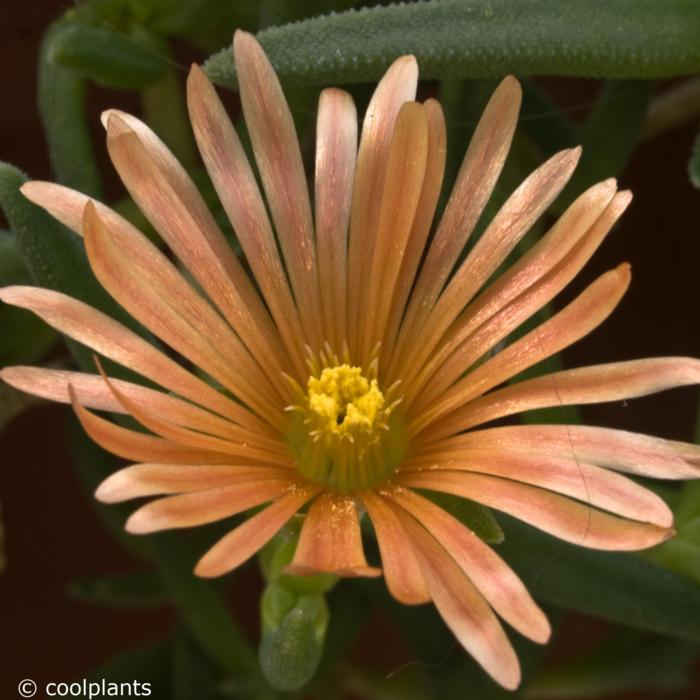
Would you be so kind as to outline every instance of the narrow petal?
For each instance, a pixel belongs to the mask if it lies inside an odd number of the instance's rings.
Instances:
[[[386,177],[380,194],[381,204],[368,278],[368,303],[360,322],[361,344],[360,362],[364,365],[369,361],[372,349],[383,339],[394,293],[407,243],[413,227],[426,173],[429,140],[428,121],[424,108],[418,103],[410,102],[403,105],[398,114],[388,156],[388,171],[391,175]]]
[[[73,407],[83,428],[92,440],[104,449],[118,456],[131,460],[149,462],[162,462],[180,464],[225,464],[231,462],[231,456],[211,451],[190,448],[169,440],[121,427],[92,413],[78,403],[74,394]]]
[[[133,229],[109,226],[101,220],[94,204],[88,203],[85,208],[83,227],[86,251],[92,268],[100,282],[115,300],[133,316],[177,351],[209,374],[274,425],[280,422],[279,395],[269,380],[228,326],[185,281],[175,267],[150,241]]]
[[[338,493],[328,493],[321,495],[313,502],[304,520],[299,540],[292,563],[284,571],[296,575],[311,575],[323,572],[345,577],[350,576],[381,576],[381,569],[368,566],[363,550],[357,506],[353,497]]]
[[[316,130],[315,207],[316,239],[323,315],[325,331],[324,338],[339,352],[347,341],[347,245],[353,182],[357,153],[357,113],[352,97],[346,92],[333,88],[323,90],[320,97]]]
[[[274,351],[281,346],[279,335],[269,315],[246,273],[228,244],[198,190],[185,171],[153,132],[142,122],[124,113],[111,110],[105,116],[108,149],[114,165],[134,200],[175,254],[184,264],[256,358],[265,358],[263,366],[272,370],[286,367],[284,358]]]
[[[239,513],[277,498],[289,490],[291,483],[289,478],[272,477],[266,478],[250,479],[225,486],[160,498],[142,507],[130,516],[125,526],[127,531],[133,534],[146,534],[163,530],[185,528],[213,522]]]
[[[416,402],[416,412],[421,411],[420,407],[429,404],[476,362],[522,324],[545,306],[573,280],[605,238],[631,199],[629,193],[624,192],[618,194],[567,254],[545,274],[533,283],[530,287],[470,333],[471,321],[459,329],[455,323],[454,336],[445,341],[443,349],[436,353],[413,386],[429,384]],[[410,399],[406,396],[406,405],[410,405]]]
[[[429,99],[423,105],[428,122],[428,152],[424,180],[413,223],[401,266],[382,348],[383,362],[386,363],[391,357],[399,326],[405,310],[407,302],[424,250],[434,216],[443,181],[446,156],[446,127],[444,115],[440,105],[435,99]]]
[[[461,471],[491,475],[533,485],[575,498],[583,502],[627,518],[651,523],[666,529],[673,525],[673,514],[663,500],[654,493],[626,477],[606,469],[575,459],[568,459],[521,451],[511,451],[501,447],[489,449],[463,449],[441,453],[437,459],[414,458],[402,465],[402,473],[436,470]]]
[[[519,241],[556,198],[570,178],[580,157],[580,148],[560,152],[551,158],[527,178],[509,198],[471,250],[466,259],[452,277],[429,315],[416,331],[404,336],[406,345],[398,347],[400,352],[406,347],[411,349],[404,363],[399,364],[400,374],[408,380],[429,356],[460,313],[503,262]],[[422,301],[417,297],[417,304]]]
[[[503,80],[494,93],[485,109],[472,138],[444,213],[429,249],[409,304],[399,338],[400,343],[413,328],[422,326],[432,308],[491,195],[508,153],[517,121],[522,93],[518,80],[510,76]]]
[[[578,460],[640,476],[668,479],[689,479],[700,478],[700,446],[688,443],[666,440],[647,435],[600,427],[573,425],[519,425],[478,430],[443,441],[425,449],[419,456],[424,459],[433,459],[438,457],[441,451],[466,448],[520,450],[533,454],[546,455]]]
[[[700,384],[700,360],[693,358],[667,357],[603,364],[552,373],[513,384],[475,399],[440,425],[440,431],[434,435],[436,439],[449,431],[463,430],[502,417],[540,408],[619,401],[648,395],[678,387]]]
[[[384,497],[371,491],[362,491],[359,496],[374,526],[380,551],[384,576],[389,590],[394,598],[404,604],[415,605],[429,602],[431,598],[417,559],[409,538],[392,508],[385,503]]]
[[[563,349],[586,335],[603,322],[619,302],[627,288],[630,280],[629,265],[623,264],[614,270],[607,272],[591,284],[572,302],[551,318],[466,375],[429,408],[417,416],[410,430],[414,435],[438,419],[527,368]]]
[[[229,464],[217,464],[213,465],[199,464],[194,465],[155,463],[140,463],[121,469],[110,476],[100,484],[95,493],[97,499],[105,503],[115,503],[148,496],[183,493],[213,489],[259,481],[268,478],[282,479],[289,478],[289,470],[272,467]]]
[[[31,287],[14,286],[0,289],[0,299],[6,303],[30,310],[59,331],[106,357],[138,373],[164,387],[196,403],[242,424],[250,413],[193,375],[124,326],[97,310],[79,301],[55,291]],[[267,433],[271,432],[268,426],[263,425]]]
[[[264,202],[254,174],[239,138],[214,88],[200,68],[194,63],[187,80],[187,102],[194,132],[201,155],[222,204],[231,222],[248,261],[251,267],[297,371],[303,374],[305,370],[303,349],[304,343],[299,317],[287,280]]]
[[[248,442],[252,445],[278,455],[283,454],[285,449],[280,441],[261,436],[211,412],[169,394],[121,380],[113,379],[114,387],[130,401],[157,415],[167,415],[170,421],[185,428],[231,441]],[[126,409],[116,398],[100,375],[36,367],[17,366],[0,369],[0,378],[15,388],[46,399],[63,403],[71,403],[69,387],[73,390],[80,404],[88,408],[117,413],[127,413]]]
[[[546,617],[530,595],[521,580],[495,552],[473,532],[444,510],[427,499],[408,489],[395,489],[387,495],[418,520],[452,557],[486,600],[500,616],[525,636],[539,643],[545,643],[550,637],[551,629]]]
[[[282,250],[307,340],[319,349],[321,342],[317,320],[321,318],[319,283],[313,236],[313,227],[308,188],[294,123],[278,79],[267,57],[253,36],[240,30],[234,34],[234,52],[242,107],[260,175]]]
[[[169,440],[193,448],[208,451],[214,451],[237,458],[275,464],[286,467],[289,463],[289,458],[285,456],[279,456],[260,450],[245,442],[236,442],[202,434],[198,432],[184,428],[132,401],[123,394],[119,390],[104,373],[102,367],[98,364],[102,377],[110,390],[129,414],[145,427],[157,434]]]
[[[425,488],[449,493],[473,500],[509,514],[559,538],[577,545],[595,549],[618,551],[645,549],[666,540],[674,534],[673,530],[646,523],[623,519],[549,491],[501,478],[470,473],[441,471],[441,472],[402,474],[396,479],[396,483],[415,488]]]
[[[304,504],[319,492],[320,487],[316,485],[307,485],[302,487],[294,487],[265,509],[250,518],[219,541],[201,558],[195,569],[195,575],[209,578],[219,576],[238,567],[252,556],[269,541]]]
[[[440,614],[459,642],[497,683],[512,691],[519,685],[521,676],[518,659],[509,641],[495,615],[483,597],[444,548],[421,525],[398,506],[394,506],[394,510],[410,537],[434,603]]]
[[[391,65],[377,86],[364,116],[353,189],[348,254],[348,302],[349,342],[358,337],[359,319],[366,308],[366,286],[376,230],[381,203],[376,195],[383,187],[387,172],[389,149],[396,119],[402,104],[415,99],[418,75],[417,62],[413,56],[401,56]],[[353,354],[358,348],[350,347]]]

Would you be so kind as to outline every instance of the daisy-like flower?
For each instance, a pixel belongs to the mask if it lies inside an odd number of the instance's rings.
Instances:
[[[610,179],[585,191],[535,245],[492,283],[493,274],[566,184],[579,158],[579,148],[558,153],[536,170],[508,199],[460,265],[459,259],[501,172],[517,120],[521,88],[510,76],[496,89],[475,132],[444,214],[430,238],[445,162],[445,123],[437,101],[415,102],[417,67],[413,56],[400,57],[388,70],[369,103],[358,145],[356,110],[348,93],[327,88],[319,99],[313,210],[293,122],[273,68],[252,36],[239,31],[233,42],[242,104],[262,189],[212,85],[196,65],[188,77],[188,106],[200,153],[247,259],[250,277],[235,256],[189,177],[156,135],[136,118],[111,109],[104,116],[109,154],[127,189],[189,275],[118,214],[77,192],[50,183],[32,182],[22,187],[25,195],[83,237],[90,264],[101,284],[130,314],[188,363],[188,367],[100,312],[57,292],[27,287],[3,288],[2,301],[32,310],[61,332],[150,380],[152,388],[95,374],[26,367],[5,368],[1,378],[18,389],[72,405],[87,433],[103,447],[132,462],[101,484],[96,497],[107,503],[157,495],[127,520],[133,534],[196,526],[264,506],[207,551],[196,566],[198,576],[217,577],[249,560],[297,511],[306,511],[290,573],[383,577],[395,599],[410,605],[433,602],[457,638],[495,680],[509,689],[519,685],[519,663],[498,618],[540,644],[551,634],[546,617],[508,565],[472,531],[419,491],[426,489],[472,499],[577,545],[607,550],[637,550],[656,544],[672,535],[672,514],[662,499],[621,473],[659,478],[695,478],[700,472],[698,447],[606,428],[558,425],[477,426],[533,408],[622,400],[700,381],[700,361],[688,358],[645,359],[568,370],[509,384],[509,379],[590,333],[612,312],[630,283],[628,264],[604,274],[548,320],[496,352],[501,343],[569,283],[595,251],[632,198]],[[383,570],[366,562],[359,523],[366,512],[375,526]],[[150,432],[134,431],[97,415],[89,409],[129,414]]]

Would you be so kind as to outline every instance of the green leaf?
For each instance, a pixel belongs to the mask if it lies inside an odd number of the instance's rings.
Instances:
[[[80,579],[72,582],[68,585],[68,593],[75,599],[94,604],[123,608],[138,608],[158,606],[168,603],[168,595],[161,578],[153,573],[147,572],[105,577],[93,577]]]
[[[694,0],[618,0],[613,3],[586,0],[564,3],[553,0],[431,0],[427,2],[394,4],[324,16],[265,30],[257,35],[282,80],[311,84],[375,81],[394,58],[411,52],[416,56],[424,78],[474,78],[497,77],[510,73],[521,75],[549,74],[613,78],[652,78],[694,73],[700,70],[700,5]],[[212,79],[223,85],[234,86],[236,79],[230,48],[226,48],[209,58],[204,67]]]
[[[81,238],[56,221],[22,195],[19,188],[27,180],[26,175],[10,164],[0,162],[0,205],[16,237],[17,246],[34,281],[40,286],[59,291],[82,301],[102,311],[144,336],[148,335],[102,288],[90,268]],[[95,372],[92,352],[71,341],[69,346],[77,362],[86,371]],[[107,362],[111,372],[119,376],[132,376],[128,372]]]
[[[504,532],[490,509],[476,502],[450,494],[418,489],[421,494],[445,510],[475,533],[486,542],[498,544],[504,541]]]
[[[53,36],[47,54],[47,59],[65,68],[74,70],[82,76],[98,84],[108,87],[128,89],[141,89],[156,82],[163,77],[168,67],[167,62],[159,48],[141,34],[129,35],[108,26],[86,26],[79,24],[64,24]]]
[[[497,549],[520,576],[534,596],[550,604],[602,618],[621,625],[693,641],[700,641],[700,588],[688,580],[632,554],[590,550],[557,540],[503,515],[506,541]]]
[[[695,140],[692,151],[691,157],[688,164],[688,169],[690,181],[696,188],[700,189],[700,132]]]
[[[682,691],[692,680],[691,668],[699,648],[698,644],[672,639],[625,633],[615,635],[593,651],[560,665],[546,669],[536,676],[527,688],[528,696],[555,700],[594,698],[613,693],[630,692],[637,690],[648,692],[653,689],[667,691]]]
[[[40,50],[38,74],[38,101],[41,118],[49,148],[51,162],[59,182],[96,198],[101,198],[101,181],[88,126],[85,107],[85,79],[74,71],[55,64],[49,57],[54,39],[66,23],[63,19],[50,26],[44,36]]]

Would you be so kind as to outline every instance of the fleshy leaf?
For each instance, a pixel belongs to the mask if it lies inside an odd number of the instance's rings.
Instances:
[[[700,641],[700,588],[685,578],[632,554],[595,551],[565,543],[503,516],[506,539],[499,552],[521,577],[532,594],[546,603],[598,617],[626,626],[693,641]]]
[[[48,60],[75,71],[86,78],[103,86],[128,89],[140,89],[157,81],[165,74],[168,65],[161,52],[153,46],[149,46],[146,41],[106,26],[86,26],[78,24],[65,24],[54,35],[48,49]]]
[[[534,3],[528,0],[431,0],[427,2],[395,4],[327,15],[264,30],[257,36],[282,80],[310,84],[367,82],[376,80],[396,56],[412,53],[417,57],[423,78],[473,78],[498,77],[512,72],[521,76],[548,74],[612,78],[653,78],[696,73],[700,68],[700,44],[696,41],[700,28],[700,5],[694,0],[619,0],[613,4],[591,0],[563,3],[550,0]],[[209,58],[205,67],[212,81],[234,87],[236,79],[230,48],[226,48]]]

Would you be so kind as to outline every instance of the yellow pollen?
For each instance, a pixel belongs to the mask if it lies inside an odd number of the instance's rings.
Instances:
[[[308,381],[308,396],[309,408],[322,419],[321,424],[324,430],[342,435],[359,430],[371,431],[375,425],[378,415],[384,407],[385,401],[376,379],[368,380],[362,373],[361,368],[343,364],[330,368],[323,368],[320,377],[310,377]]]
[[[376,364],[370,362],[366,371],[347,362],[341,364],[331,355],[336,362],[333,366],[319,366],[313,357],[310,365],[312,372],[307,382],[306,393],[297,385],[298,403],[290,407],[289,443],[297,469],[309,480],[325,484],[331,490],[348,492],[386,482],[395,472],[404,457],[407,447],[403,419],[395,410],[401,400],[395,385],[383,393],[376,375]],[[328,357],[321,357],[324,364]]]

